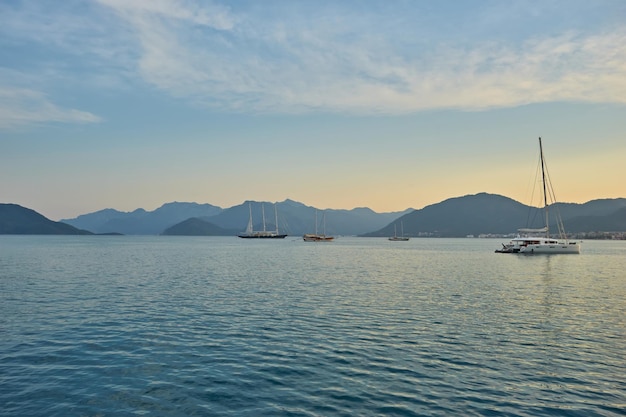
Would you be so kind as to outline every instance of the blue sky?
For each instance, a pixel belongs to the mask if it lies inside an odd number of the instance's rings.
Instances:
[[[537,155],[537,138],[541,135],[558,200],[582,203],[592,199],[626,197],[626,1],[274,1],[111,0],[21,1],[8,0],[0,5],[0,201],[23,204],[53,219],[67,218],[109,207],[127,211],[140,207],[151,210],[169,201],[193,201],[227,207],[249,200],[281,201],[289,198],[322,208],[370,207],[379,212],[421,207],[453,197],[480,192],[498,193],[527,203]]]

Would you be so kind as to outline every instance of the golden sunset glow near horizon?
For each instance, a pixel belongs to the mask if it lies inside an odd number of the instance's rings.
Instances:
[[[0,202],[21,204],[57,221],[108,208],[127,211],[143,208],[151,211],[171,201],[207,203],[226,208],[251,200],[278,202],[289,199],[320,208],[347,209],[366,206],[380,213],[416,209],[451,198],[484,192],[499,194],[529,205],[541,136],[556,196],[560,202],[582,203],[596,199],[626,197],[626,2],[615,1],[493,2],[488,1],[444,2],[251,2],[85,0],[76,2],[38,2],[18,1],[0,2]]]

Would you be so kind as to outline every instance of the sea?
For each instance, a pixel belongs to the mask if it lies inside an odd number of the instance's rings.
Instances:
[[[591,416],[626,416],[626,241],[584,241],[581,255],[519,255],[494,253],[504,240],[412,238],[409,242],[392,242],[382,238],[338,237],[335,242],[307,243],[292,235],[283,240],[255,240],[224,237],[119,236],[0,236],[0,416]]]

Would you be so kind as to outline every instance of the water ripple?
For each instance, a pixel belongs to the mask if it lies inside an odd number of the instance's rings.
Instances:
[[[598,243],[579,257],[509,257],[492,255],[493,242],[472,240],[416,239],[392,248],[384,240],[343,238],[326,247],[285,240],[271,245],[220,239],[103,237],[0,237],[0,416],[134,415],[201,416],[446,416],[450,415],[503,416],[614,416],[626,414],[626,367],[623,348],[626,324],[625,252],[620,245]]]

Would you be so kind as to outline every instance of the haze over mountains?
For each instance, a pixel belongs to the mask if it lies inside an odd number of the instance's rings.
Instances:
[[[151,212],[140,209],[127,213],[109,209],[79,216],[73,219],[64,219],[62,222],[96,233],[149,234],[190,235],[236,235],[246,229],[251,211],[255,230],[264,230],[263,221],[265,217],[265,230],[272,230],[276,229],[276,217],[278,217],[279,230],[290,235],[299,235],[312,232],[315,227],[315,218],[317,210],[318,224],[322,227],[322,218],[326,218],[326,233],[345,235],[357,235],[384,227],[398,217],[414,210],[410,208],[402,212],[377,213],[368,208],[356,208],[351,210],[331,209],[322,211],[292,200],[286,200],[279,203],[247,201],[239,205],[224,209],[210,204],[184,203],[169,203]]]
[[[109,208],[76,217],[72,219],[64,219],[60,221],[81,229],[89,230],[95,233],[108,233],[112,232],[133,235],[154,235],[161,234],[166,228],[190,218],[201,217],[211,217],[222,212],[222,208],[208,204],[203,204],[180,202],[173,202],[165,204],[153,211],[147,211],[141,208],[135,210],[131,212],[123,212]]]
[[[277,216],[280,232],[295,236],[314,232],[317,211],[318,228],[321,233],[325,221],[326,233],[334,235],[388,236],[394,235],[394,223],[399,234],[401,225],[406,236],[461,237],[486,234],[500,235],[511,234],[521,227],[542,227],[543,214],[541,210],[527,206],[507,197],[491,194],[481,193],[448,199],[419,210],[409,209],[401,212],[377,213],[368,208],[357,208],[350,210],[327,209],[322,211],[295,201],[287,200],[278,203],[247,201],[239,205],[224,209],[210,204],[182,203],[176,202],[168,203],[153,211],[139,209],[129,212],[106,209],[57,222],[49,220],[32,210],[13,204],[0,204],[0,234],[107,234],[114,233],[134,235],[171,235],[234,236],[246,229],[251,209],[255,230],[263,230],[263,216],[266,230],[274,230]],[[583,204],[558,203],[550,207],[551,211],[559,210],[568,233],[593,232],[626,232],[626,198],[594,200]]]

